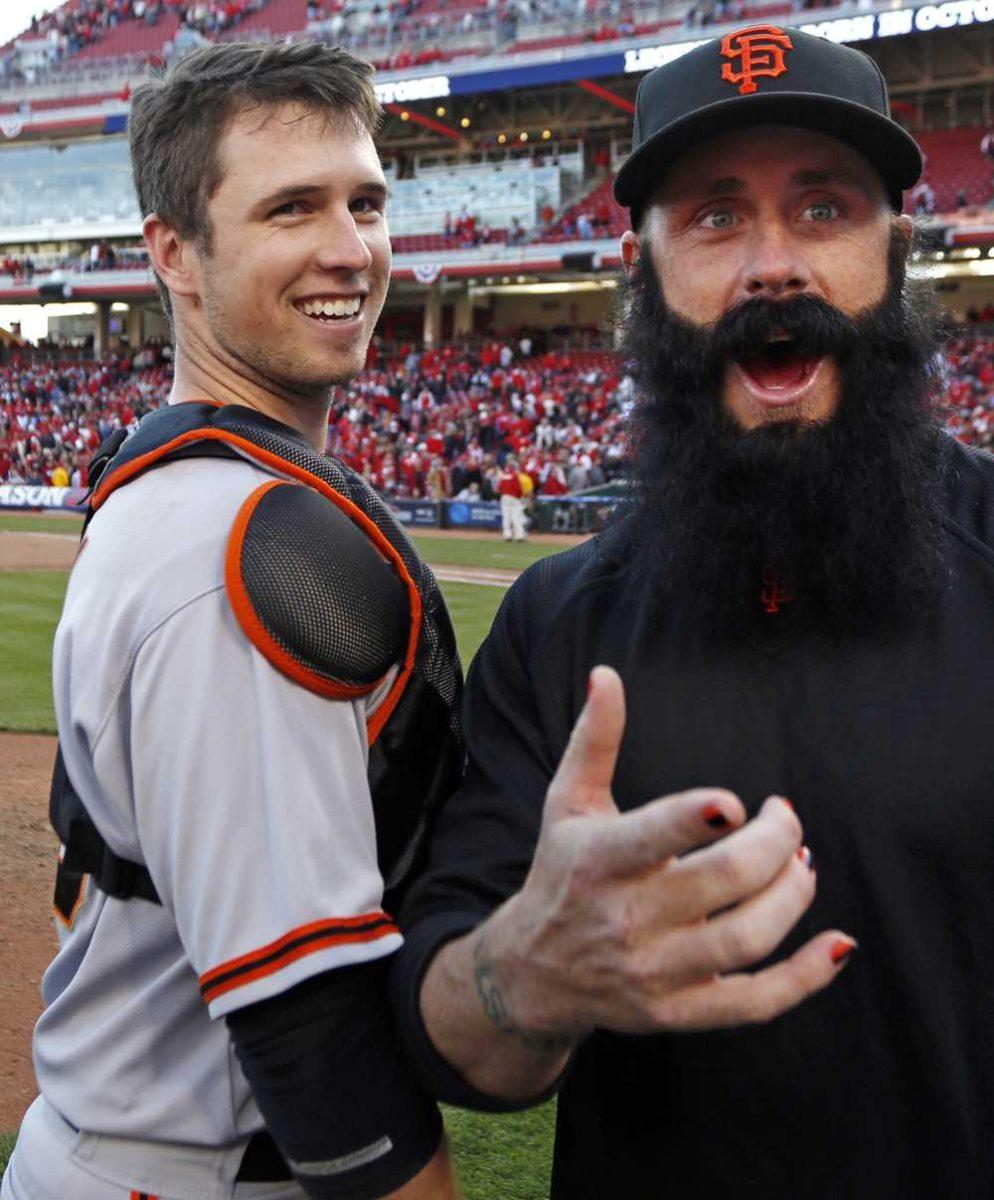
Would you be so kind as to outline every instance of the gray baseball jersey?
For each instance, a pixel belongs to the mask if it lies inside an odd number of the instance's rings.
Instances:
[[[248,642],[231,610],[224,583],[225,544],[240,505],[269,475],[253,463],[192,459],[166,464],[113,493],[91,524],[71,576],[54,649],[54,699],[67,771],[92,818],[114,853],[147,866],[163,904],[117,900],[91,887],[85,893],[42,984],[47,1007],[35,1030],[34,1055],[42,1095],[73,1126],[111,1136],[211,1147],[238,1142],[264,1126],[220,1016],[271,996],[318,973],[392,953],[401,943],[394,924],[381,910],[382,890],[368,782],[366,723],[390,684],[353,703],[321,697],[284,677]]]

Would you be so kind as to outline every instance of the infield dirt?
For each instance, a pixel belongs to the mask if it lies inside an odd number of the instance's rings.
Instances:
[[[47,819],[47,798],[56,740],[47,736],[2,733],[0,741],[0,891],[0,1132],[13,1132],[37,1091],[31,1057],[31,1031],[42,1007],[40,989],[42,975],[57,946],[52,903],[52,893],[58,843]]]

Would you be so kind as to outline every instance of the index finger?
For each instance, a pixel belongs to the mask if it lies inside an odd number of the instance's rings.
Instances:
[[[658,799],[639,808],[624,813],[600,830],[597,845],[592,852],[607,873],[618,875],[633,875],[652,867],[658,867],[668,860],[723,836],[744,822],[746,815],[742,802],[729,790],[717,788],[699,788]]]

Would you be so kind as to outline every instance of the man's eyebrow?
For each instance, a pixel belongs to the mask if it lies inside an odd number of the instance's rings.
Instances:
[[[844,167],[839,168],[805,169],[794,173],[791,177],[791,184],[798,187],[814,187],[835,184],[854,188],[869,196],[872,192],[872,187],[861,175]],[[714,179],[701,186],[694,182],[661,198],[662,202],[679,202],[741,193],[747,190],[747,183],[739,177],[727,176]]]
[[[791,178],[791,183],[800,187],[812,187],[823,186],[827,184],[839,184],[857,189],[865,194],[870,195],[872,190],[869,184],[859,174],[846,168],[827,168],[797,171]]]
[[[286,185],[260,199],[254,206],[258,210],[278,207],[293,200],[322,193],[328,189],[322,184],[300,182]],[[357,185],[355,192],[365,195],[374,195],[386,202],[389,196],[389,188],[381,180],[368,180]]]
[[[385,201],[390,197],[390,190],[386,184],[378,180],[370,180],[357,186],[356,191],[366,195],[374,195]]]
[[[684,187],[677,188],[668,193],[665,187],[659,201],[663,203],[683,202],[743,192],[747,185],[743,179],[731,176],[716,178],[702,187],[696,182],[691,183]]]

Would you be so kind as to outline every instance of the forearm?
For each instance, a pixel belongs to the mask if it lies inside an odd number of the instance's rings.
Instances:
[[[450,1195],[443,1190],[427,1191],[425,1182],[437,1177],[446,1160],[438,1151],[443,1128],[437,1107],[423,1091],[401,1055],[384,987],[387,963],[381,961],[328,971],[276,996],[227,1015],[236,1054],[269,1130],[307,1196],[325,1200],[347,1196],[351,1200],[398,1195],[411,1198]],[[409,1192],[402,1190],[421,1176],[421,1182]]]
[[[515,904],[512,899],[473,932],[443,946],[425,973],[420,1000],[422,1020],[435,1048],[471,1087],[496,1098],[517,1103],[542,1096],[556,1081],[565,1068],[576,1039],[551,1028],[535,1006],[524,1012],[516,998],[516,985],[520,978],[520,961],[514,949],[517,942]]]

